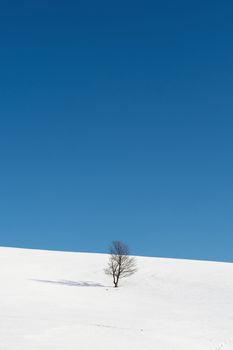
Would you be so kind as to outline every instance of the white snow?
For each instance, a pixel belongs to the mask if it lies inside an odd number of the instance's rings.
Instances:
[[[169,259],[136,257],[138,268],[138,273],[127,279],[121,281],[118,289],[113,288],[111,279],[103,273],[109,256],[102,254],[72,253],[6,248],[0,248],[0,350],[108,350],[233,350],[233,264],[223,263]]]

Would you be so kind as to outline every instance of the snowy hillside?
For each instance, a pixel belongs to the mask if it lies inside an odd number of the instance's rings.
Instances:
[[[100,254],[70,253],[41,251],[7,248],[0,248],[0,350],[9,350],[124,350],[233,350],[233,264],[169,259],[145,258],[137,258],[138,273],[131,277],[121,281],[118,289],[112,288],[112,280],[103,273],[108,257]]]

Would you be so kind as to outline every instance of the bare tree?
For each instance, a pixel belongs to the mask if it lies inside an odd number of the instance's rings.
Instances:
[[[111,275],[113,279],[114,287],[118,287],[118,283],[120,278],[128,277],[135,273],[137,271],[135,258],[129,256],[129,250],[127,246],[128,245],[126,245],[120,241],[113,241],[112,244],[109,249],[109,253],[110,255],[108,265],[104,272],[108,275]]]

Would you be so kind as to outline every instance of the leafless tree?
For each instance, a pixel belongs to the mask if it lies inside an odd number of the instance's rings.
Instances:
[[[110,255],[108,265],[104,272],[108,275],[111,275],[113,279],[114,287],[118,287],[118,283],[120,278],[128,277],[135,273],[137,271],[135,258],[129,256],[129,250],[127,246],[128,245],[126,245],[120,241],[113,241],[112,244],[109,249],[109,253]]]

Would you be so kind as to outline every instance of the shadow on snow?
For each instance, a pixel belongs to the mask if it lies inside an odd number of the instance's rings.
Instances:
[[[32,281],[44,283],[54,284],[63,285],[71,286],[82,287],[103,287],[105,286],[100,283],[99,283],[91,281],[79,281],[61,280],[52,280],[34,279],[29,279]]]

